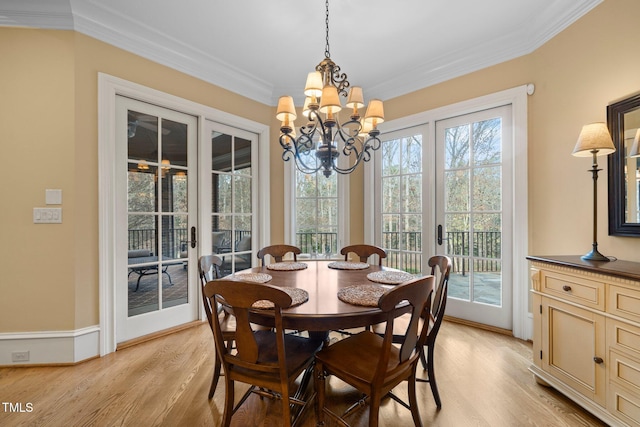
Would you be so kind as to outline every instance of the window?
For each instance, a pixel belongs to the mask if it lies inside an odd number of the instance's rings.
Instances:
[[[285,185],[287,189],[285,220],[288,225],[285,231],[285,238],[288,243],[299,247],[303,254],[308,254],[312,257],[335,257],[341,248],[345,245],[348,226],[343,219],[348,218],[348,203],[344,202],[346,198],[346,177],[335,173],[326,178],[321,172],[314,174],[305,174],[296,169],[294,165],[288,165],[288,172],[285,177]]]

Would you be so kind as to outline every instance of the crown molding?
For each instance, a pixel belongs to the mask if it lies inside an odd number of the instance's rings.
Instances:
[[[4,0],[0,8],[0,26],[15,26],[54,29],[73,29],[81,33],[225,89],[267,105],[276,105],[278,97],[274,90],[283,90],[247,71],[234,66],[152,28],[131,19],[121,12],[95,0],[34,0],[27,3],[23,0]],[[569,10],[564,2],[555,2],[553,6],[546,9],[526,26],[515,29],[491,40],[469,45],[462,49],[448,52],[437,58],[428,58],[418,65],[367,88],[368,94],[381,99],[390,99],[492,66],[533,52],[603,1],[599,0],[583,0],[574,2]]]
[[[69,0],[36,0],[28,2],[24,0],[3,0],[0,6],[0,26],[15,27],[25,27],[49,29],[60,29],[69,30],[74,28],[71,6]]]
[[[384,81],[377,85],[368,87],[368,92],[381,99],[389,99],[403,95],[510,60],[526,55],[533,52],[572,24],[602,2],[604,0],[588,0],[580,2],[576,2],[573,9],[568,10],[560,8],[558,4],[553,8],[546,9],[543,15],[539,16],[537,20],[532,22],[530,26],[519,28],[515,32],[506,34],[488,41],[468,46],[464,49],[448,53],[438,58],[431,58],[414,68]]]

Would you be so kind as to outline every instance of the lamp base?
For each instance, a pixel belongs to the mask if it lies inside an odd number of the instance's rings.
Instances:
[[[610,259],[599,252],[597,248],[597,244],[595,241],[593,244],[593,249],[588,253],[581,257],[582,260],[588,261],[592,261],[607,262],[611,261]]]

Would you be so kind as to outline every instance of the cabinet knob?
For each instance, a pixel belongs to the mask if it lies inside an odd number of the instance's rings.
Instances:
[[[593,358],[594,362],[598,364],[602,364],[603,363],[603,359],[601,357],[597,357],[597,356]]]
[[[571,287],[567,285],[564,285],[562,288],[563,290],[567,292],[571,291]]]

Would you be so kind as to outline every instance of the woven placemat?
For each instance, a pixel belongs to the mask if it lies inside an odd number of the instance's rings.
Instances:
[[[400,271],[377,271],[368,274],[367,279],[374,282],[386,284],[399,284],[412,279],[416,277],[412,274]]]
[[[248,272],[250,273],[241,273],[235,274],[234,278],[237,280],[241,280],[246,281],[258,283],[264,283],[268,282],[272,280],[272,276],[268,274],[264,273],[254,273]]]
[[[342,301],[353,305],[373,307],[377,307],[379,299],[388,289],[380,285],[363,284],[365,285],[354,285],[343,288],[340,289],[337,294],[338,298]]]
[[[281,262],[277,263],[273,263],[266,266],[268,270],[281,271],[287,271],[302,270],[308,267],[306,263],[294,262]]]
[[[283,287],[279,289],[281,289],[291,296],[292,300],[292,307],[303,304],[304,302],[308,301],[309,295],[307,291],[300,288]],[[253,308],[264,309],[270,309],[274,307],[274,305],[271,301],[265,300],[260,300],[255,302],[252,306]]]
[[[360,270],[369,268],[369,263],[359,262],[340,261],[336,261],[328,264],[329,268],[341,270]]]

